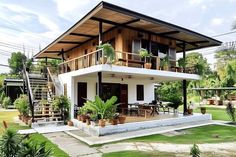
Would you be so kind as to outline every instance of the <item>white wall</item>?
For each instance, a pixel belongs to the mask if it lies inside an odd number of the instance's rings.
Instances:
[[[133,103],[137,102],[142,103],[148,103],[154,100],[154,83],[151,83],[151,82],[138,79],[130,78],[132,79],[124,78],[122,82],[121,80],[122,79],[113,77],[114,78],[104,78],[103,77],[102,82],[107,83],[115,83],[128,84],[128,103]],[[75,83],[75,89],[74,87],[75,93],[74,91],[75,99],[75,103],[77,103],[77,83],[80,82],[87,82],[87,98],[93,101],[96,94],[96,84],[97,78],[95,77],[76,77],[74,81]],[[144,101],[137,101],[136,90],[136,85],[144,85]],[[82,88],[81,90],[83,90]]]

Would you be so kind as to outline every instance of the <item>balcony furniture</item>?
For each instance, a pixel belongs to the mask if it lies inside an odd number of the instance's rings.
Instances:
[[[137,103],[133,104],[128,104],[128,112],[130,115],[130,116],[134,114],[138,116],[139,116],[139,112],[138,108],[139,110],[138,105]]]

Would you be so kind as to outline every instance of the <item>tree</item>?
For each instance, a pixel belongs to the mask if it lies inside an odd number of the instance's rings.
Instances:
[[[11,58],[9,59],[8,60],[9,65],[11,69],[11,74],[13,74],[17,75],[21,74],[21,73],[23,69],[23,64],[26,63],[27,59],[27,58],[23,53],[19,52],[15,52],[11,54]]]
[[[234,44],[230,45],[227,45],[221,49],[216,52],[215,57],[217,60],[216,65],[217,73],[219,76],[222,86],[233,86],[236,82],[236,49]]]

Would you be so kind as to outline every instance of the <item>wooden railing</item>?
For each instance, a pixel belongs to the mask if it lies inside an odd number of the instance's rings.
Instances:
[[[177,64],[176,60],[170,60],[169,66],[165,67],[161,67],[161,60],[158,56],[154,56],[143,58],[138,54],[127,52],[125,52],[115,51],[115,55],[114,59],[111,64],[122,66],[151,69],[167,71],[179,72],[183,73],[184,71],[182,67],[177,66]],[[105,57],[102,49],[95,51],[64,62],[60,64],[59,65],[59,72],[60,74],[78,70],[96,65],[108,63],[108,59]],[[191,67],[186,67],[185,72],[186,73],[196,73],[195,68]]]

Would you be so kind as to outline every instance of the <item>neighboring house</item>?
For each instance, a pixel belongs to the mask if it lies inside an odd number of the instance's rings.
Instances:
[[[4,79],[4,91],[6,95],[6,96],[10,97],[12,102],[14,102],[20,95],[25,93],[24,83],[23,79]]]
[[[118,101],[122,104],[122,107],[127,107],[127,103],[148,103],[155,99],[154,94],[155,84],[167,81],[183,81],[184,111],[185,113],[187,108],[186,89],[186,80],[199,80],[200,76],[196,74],[192,69],[186,67],[183,71],[176,65],[176,53],[182,53],[185,58],[185,51],[214,46],[219,46],[221,42],[201,34],[192,31],[139,13],[105,2],[101,2],[85,16],[79,21],[40,52],[33,57],[37,59],[42,58],[62,59],[64,61],[60,66],[60,70],[59,79],[64,86],[64,93],[72,100],[71,117],[74,115],[74,105],[83,106],[84,98],[93,100],[95,95],[99,95],[105,99],[115,95],[118,97]],[[111,64],[106,64],[106,59],[101,51],[97,50],[97,46],[102,43],[109,43],[115,48],[115,61]],[[150,70],[143,67],[146,61],[141,58],[138,53],[140,48],[144,48],[153,54],[151,61],[152,65]],[[170,60],[168,69],[163,69],[160,65],[166,55]]]

